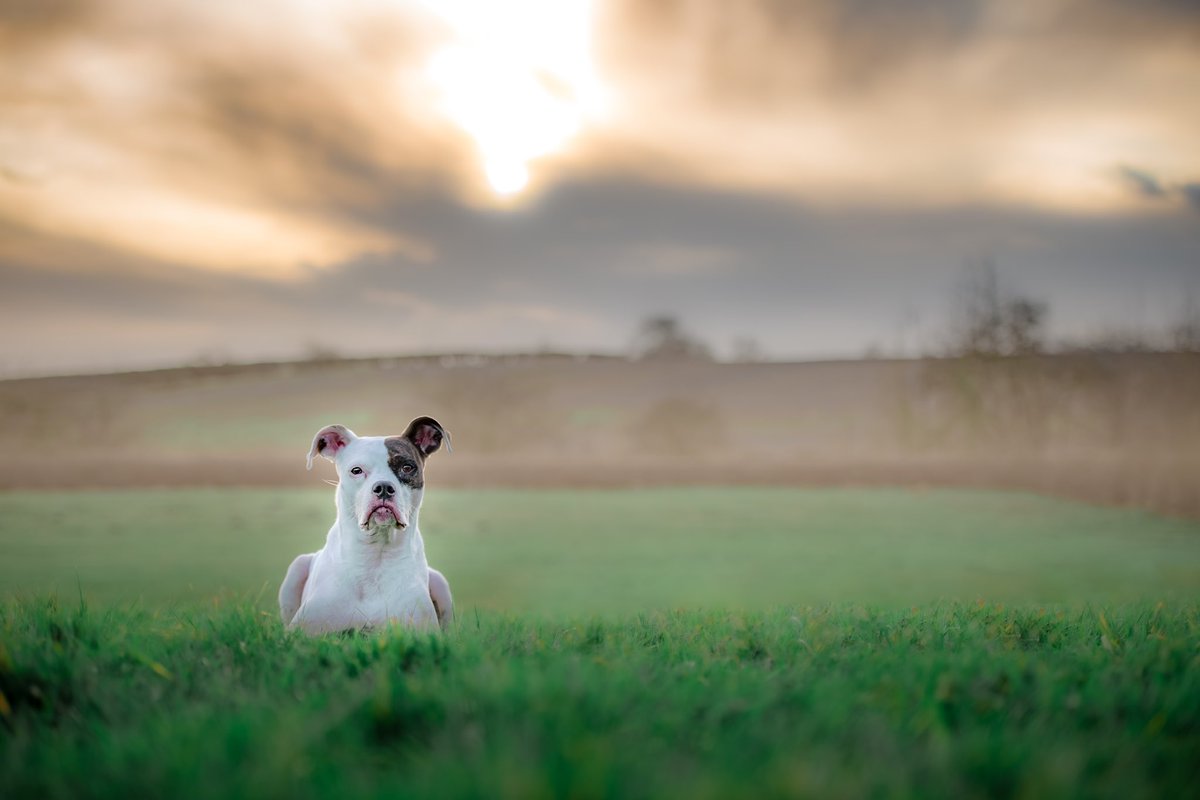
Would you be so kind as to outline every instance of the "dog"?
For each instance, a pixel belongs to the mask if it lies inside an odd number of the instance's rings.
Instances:
[[[417,417],[401,436],[359,437],[343,425],[329,425],[316,433],[307,458],[308,469],[317,455],[332,461],[337,468],[336,517],[322,550],[298,556],[291,564],[279,590],[280,615],[285,626],[311,634],[371,628],[395,622],[419,629],[447,628],[454,616],[450,586],[442,574],[428,566],[418,523],[424,488],[425,460],[439,449],[448,432],[432,417]]]

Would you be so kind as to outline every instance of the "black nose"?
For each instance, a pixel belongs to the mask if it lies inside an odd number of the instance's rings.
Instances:
[[[390,498],[395,494],[396,490],[392,484],[385,482],[380,482],[375,484],[372,491],[378,497],[385,500]]]

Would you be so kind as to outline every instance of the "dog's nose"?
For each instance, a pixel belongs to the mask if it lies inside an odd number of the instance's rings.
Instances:
[[[381,499],[389,499],[395,494],[396,490],[392,484],[385,482],[379,482],[374,485],[373,490],[374,494]]]

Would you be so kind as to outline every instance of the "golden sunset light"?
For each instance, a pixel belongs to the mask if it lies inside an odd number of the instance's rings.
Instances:
[[[485,0],[447,0],[428,5],[452,30],[451,41],[435,52],[426,69],[440,95],[437,108],[475,141],[482,169],[493,191],[500,196],[514,195],[525,189],[530,180],[529,165],[536,159],[564,148],[598,110],[600,92],[591,55],[591,2],[587,0],[524,0],[502,3]]]

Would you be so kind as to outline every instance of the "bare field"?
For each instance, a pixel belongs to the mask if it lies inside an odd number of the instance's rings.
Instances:
[[[958,486],[1026,489],[1108,504],[1134,505],[1172,514],[1200,517],[1200,356],[1131,354],[994,360],[872,361],[789,364],[716,364],[702,361],[630,362],[619,359],[556,357],[386,359],[212,368],[0,382],[0,415],[10,442],[32,455],[0,466],[0,487],[255,486],[310,485],[333,474],[325,464],[308,474],[302,462],[313,432],[324,423],[341,422],[362,433],[396,432],[414,415],[432,413],[453,432],[455,453],[437,457],[430,474],[440,485],[466,487],[619,487],[639,485],[851,485]]]

